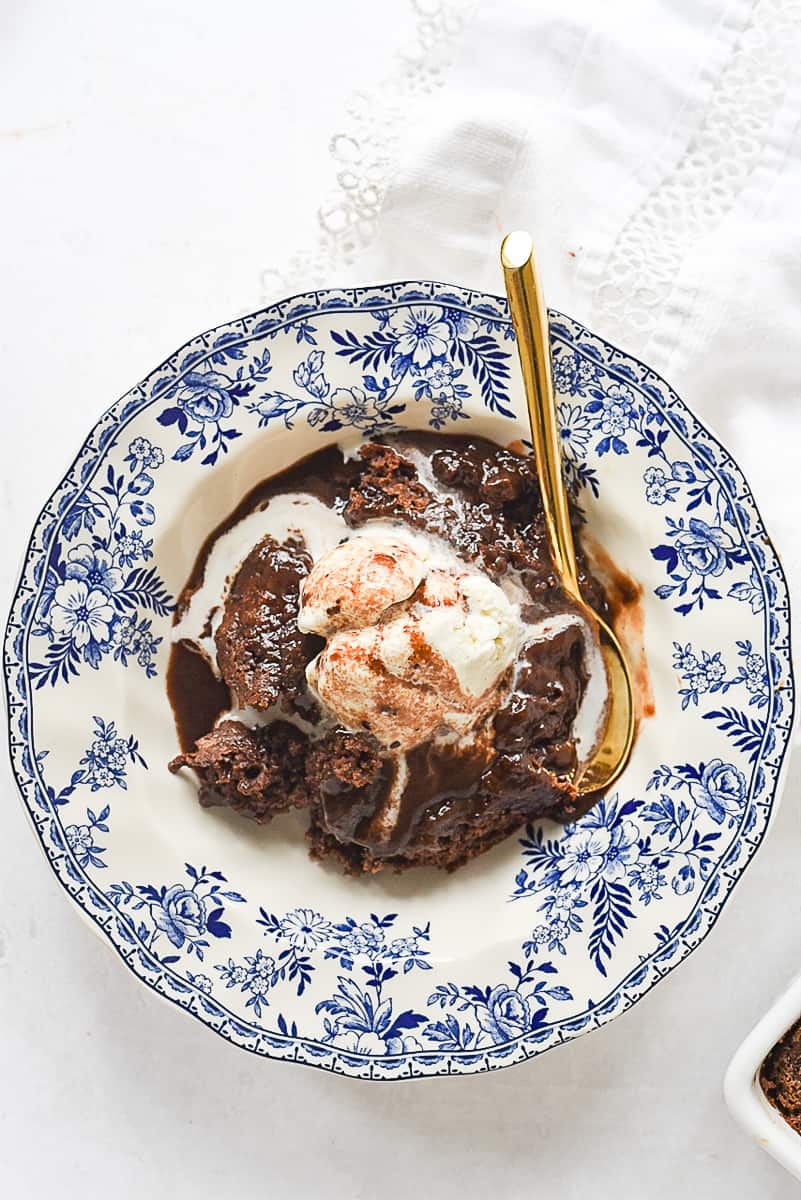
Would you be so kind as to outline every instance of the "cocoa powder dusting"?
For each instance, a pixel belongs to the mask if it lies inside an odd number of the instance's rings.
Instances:
[[[309,808],[311,856],[336,859],[351,874],[432,864],[454,870],[538,816],[573,819],[579,810],[571,778],[577,758],[571,732],[587,681],[582,631],[571,626],[549,639],[525,645],[503,688],[502,701],[465,746],[430,740],[414,747],[405,757],[406,782],[395,799],[396,767],[369,730],[320,729],[314,740],[282,719],[254,729],[237,720],[214,725],[229,688],[240,706],[300,713],[313,722],[321,715],[306,684],[306,668],[325,643],[296,629],[300,587],[312,564],[304,545],[296,539],[281,545],[266,537],[246,558],[233,582],[215,638],[222,681],[188,649],[176,645],[170,665],[170,691],[184,752],[170,764],[171,771],[192,766],[201,781],[201,804],[224,804],[260,822],[290,807]],[[480,565],[496,583],[512,572],[528,594],[526,620],[572,610],[552,567],[533,460],[480,439],[420,433],[364,444],[357,460],[345,462],[336,449],[323,450],[252,490],[218,532],[281,492],[304,491],[339,511],[353,528],[375,519],[396,520],[446,539],[463,560]],[[594,548],[579,561],[583,592],[603,615],[640,612],[638,586],[624,587]],[[214,534],[205,542],[182,596],[183,606],[201,581]],[[431,648],[422,640],[414,649],[415,688],[423,689]],[[425,486],[412,460],[425,455],[438,490]],[[629,616],[629,628],[642,642],[642,628]],[[648,696],[647,673],[642,655],[642,691]]]

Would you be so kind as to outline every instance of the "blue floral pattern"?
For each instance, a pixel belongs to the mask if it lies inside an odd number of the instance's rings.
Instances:
[[[733,829],[746,806],[745,777],[735,765],[714,758],[709,764],[664,766],[654,772],[646,788],[659,790],[659,797],[649,802],[637,798],[621,804],[617,797],[603,799],[576,825],[567,825],[563,838],[547,838],[542,827],[529,827],[522,843],[525,865],[516,876],[512,899],[535,898],[543,920],[532,930],[531,945],[566,954],[566,941],[575,934],[587,934],[587,952],[596,969],[605,977],[616,945],[637,915],[636,909],[664,899],[668,886],[677,896],[686,894],[709,877],[721,832],[714,827],[726,823]]]
[[[736,644],[740,661],[735,674],[730,674],[722,659],[722,652],[694,651],[691,643],[674,643],[673,663],[682,684],[679,689],[683,711],[691,704],[698,706],[702,697],[726,692],[735,687],[746,690],[748,705],[759,710],[767,709],[772,704],[774,720],[780,718],[784,710],[784,699],[778,691],[771,697],[772,686],[779,681],[780,666],[776,655],[770,655],[770,673],[765,657],[755,651],[751,640],[738,640]],[[768,718],[751,715],[741,707],[728,705],[703,712],[703,718],[713,722],[731,739],[737,749],[748,754],[750,763],[756,761],[763,746],[773,746],[773,736]]]
[[[285,981],[294,984],[298,996],[304,993],[316,968],[315,952],[352,974],[357,967],[366,978],[362,985],[340,974],[335,995],[316,1004],[316,1012],[326,1014],[324,1039],[356,1050],[381,1043],[380,1053],[386,1052],[388,1043],[425,1019],[408,1012],[400,1019],[392,1017],[392,1002],[383,996],[384,987],[402,971],[406,974],[415,967],[430,971],[428,943],[430,926],[415,928],[405,937],[390,937],[398,914],[374,915],[359,923],[352,916],[335,923],[310,908],[300,908],[279,917],[261,908],[258,923],[277,945],[274,954],[265,955],[261,948],[238,964],[231,959],[216,967],[226,988],[237,987],[248,996],[246,1007],[252,1007],[257,1017],[270,1002],[267,994]]]
[[[439,985],[428,998],[427,1004],[443,1009],[443,1016],[425,1026],[424,1033],[428,1040],[443,1051],[473,1051],[491,1047],[501,1050],[510,1046],[517,1039],[535,1034],[549,1016],[549,1001],[565,1002],[574,1000],[568,987],[557,984],[550,978],[558,973],[550,961],[535,963],[530,956],[521,962],[510,961],[507,968],[512,981],[481,987],[477,985],[460,986],[451,982]],[[541,947],[527,941],[521,949],[536,954]]]
[[[612,383],[604,374],[594,345],[577,348],[558,343],[554,348],[554,378],[557,391],[570,398],[559,405],[567,481],[577,495],[585,486],[598,496],[598,470],[585,462],[590,445],[596,456],[629,454],[632,446],[644,452],[648,461],[641,475],[646,503],[658,508],[679,503],[683,496],[686,517],[665,516],[665,540],[650,549],[654,559],[663,563],[670,580],[654,589],[658,598],[678,600],[674,610],[683,616],[724,594],[713,581],[751,560],[741,543],[741,524],[748,528],[748,513],[736,500],[736,483],[730,471],[718,467],[702,445],[695,444],[692,458],[672,457],[671,427],[661,406],[662,392],[653,384],[639,385],[636,370],[621,364]],[[732,582],[724,595],[751,603],[754,612],[761,611],[762,598],[753,573],[749,581]],[[685,419],[671,412],[672,429],[686,436]],[[711,514],[709,521],[693,514],[703,509]]]
[[[256,386],[264,382],[272,371],[270,353],[267,349],[245,368],[234,364],[246,356],[238,340],[224,334],[215,344],[209,365],[203,370],[185,370],[181,382],[157,388],[160,399],[174,401],[159,414],[159,423],[164,426],[175,426],[185,439],[173,453],[173,459],[180,462],[189,460],[198,450],[203,466],[213,466],[221,454],[227,453],[230,442],[241,436],[241,431],[227,423],[242,400],[250,395]],[[184,368],[204,355],[191,354],[184,361]],[[230,366],[226,372],[222,368],[223,364]]]
[[[280,917],[262,910],[258,923],[277,941],[277,951],[268,955],[260,948],[239,963],[230,958],[216,967],[226,988],[237,988],[248,997],[246,1004],[258,1019],[284,982],[296,983],[297,996],[304,994],[316,965],[312,959],[316,951],[346,973],[337,975],[334,993],[316,1003],[315,1011],[322,1019],[322,1042],[353,1053],[384,1056],[420,1051],[426,1048],[466,1051],[504,1045],[537,1029],[548,1016],[549,1002],[572,1000],[570,990],[548,979],[557,972],[550,962],[535,964],[531,957],[507,964],[512,981],[488,986],[441,984],[427,997],[426,1006],[446,1010],[440,1019],[413,1009],[397,1010],[392,994],[392,981],[416,969],[431,970],[429,959],[430,923],[399,937],[395,930],[396,914],[332,922],[316,911],[303,907]],[[287,1032],[288,1020],[280,1011],[276,1019],[278,1029]]]
[[[467,417],[462,407],[471,390],[462,377],[469,366],[489,410],[511,416],[508,402],[509,352],[501,350],[485,330],[495,323],[476,319],[452,309],[430,306],[411,306],[397,314],[375,313],[376,328],[360,336],[349,329],[330,332],[336,354],[361,371],[361,386],[333,389],[325,374],[325,351],[316,348],[292,371],[297,393],[268,391],[248,403],[247,409],[258,416],[260,427],[280,419],[288,429],[302,412],[309,424],[328,434],[348,427],[363,433],[390,432],[397,427],[396,419],[407,410],[407,402],[401,397],[410,384],[415,401],[430,400],[428,421],[435,430]]]
[[[564,838],[554,841],[544,838],[542,829],[529,828],[522,844],[525,865],[518,873],[511,899],[536,897],[544,917],[532,934],[533,942],[563,954],[568,936],[582,933],[589,921],[587,951],[597,969],[604,975],[617,941],[635,918],[637,904],[646,907],[672,892],[684,896],[708,878],[720,833],[714,826],[736,826],[747,805],[746,777],[740,767],[717,756],[707,763],[658,767],[647,783],[646,790],[661,789],[659,800],[648,802],[634,798],[621,806],[617,796],[603,801],[575,827],[566,826]],[[738,687],[745,690],[750,705],[762,710],[771,702],[766,658],[755,652],[751,640],[737,641],[739,663],[735,673],[727,669],[721,652],[694,651],[691,643],[674,642],[673,664],[679,676],[681,709],[706,705],[706,698]],[[714,722],[753,763],[765,745],[771,745],[771,733],[766,720],[748,715],[744,710],[729,706],[704,711],[702,718]],[[783,712],[783,700],[778,694],[772,702],[777,716]]]
[[[155,488],[153,472],[165,462],[162,450],[140,435],[131,442],[120,473],[109,464],[103,482],[97,486],[76,489],[62,523],[62,542],[53,542],[32,635],[48,640],[44,661],[31,662],[31,676],[37,687],[65,682],[78,673],[82,662],[97,670],[106,655],[128,667],[129,660],[138,664],[149,678],[156,674],[154,657],[163,639],[152,632],[152,617],[143,615],[143,610],[163,618],[173,610],[173,602],[155,568],[142,565],[153,557],[153,539],[144,537],[143,530],[152,526],[156,518],[154,506],[144,498]]]
[[[269,437],[294,427],[304,447],[409,424],[521,437],[508,313],[498,299],[429,283],[304,296],[195,339],[102,418],[36,525],[7,629],[5,659],[14,771],[53,870],[128,965],[156,991],[250,1051],[375,1078],[482,1070],[521,1060],[602,1023],[642,995],[703,939],[765,832],[793,719],[785,580],[744,480],[732,462],[658,376],[558,314],[551,327],[566,476],[589,519],[622,492],[636,514],[647,629],[667,631],[662,670],[655,679],[657,714],[618,790],[572,826],[537,825],[476,870],[487,875],[476,893],[469,866],[462,876],[461,942],[436,884],[378,908],[383,883],[336,881],[309,865],[302,894],[286,886],[287,867],[247,874],[233,841],[221,835],[213,869],[201,864],[213,822],[185,796],[183,862],[168,839],[131,839],[141,807],[171,828],[175,784],[152,772],[154,754],[162,762],[166,702],[155,672],[169,636],[175,581],[184,577],[165,548],[179,502],[203,489],[226,458],[237,471],[243,446],[271,462]],[[665,752],[659,722],[668,723],[687,750]],[[91,735],[74,741],[75,717]],[[192,812],[204,834],[193,841]]]
[[[315,347],[298,360],[292,372],[293,391],[270,388],[273,367],[269,348],[250,357],[238,336],[228,333],[214,340],[208,356],[193,351],[182,360],[180,381],[158,378],[151,393],[160,402],[171,401],[157,416],[163,426],[175,425],[185,438],[172,455],[182,462],[201,449],[203,465],[212,466],[242,432],[232,422],[241,403],[262,429],[277,421],[290,430],[299,417],[325,435],[349,429],[363,434],[390,433],[408,416],[410,403],[426,402],[429,426],[438,430],[466,418],[465,403],[475,394],[489,412],[512,417],[508,388],[510,353],[498,343],[497,333],[512,333],[492,315],[469,315],[451,305],[422,303],[371,312],[372,330],[331,329],[329,348],[318,347],[319,326],[304,322],[296,343]],[[599,497],[598,468],[587,461],[590,449],[595,457],[629,455],[632,446],[647,456],[641,479],[646,503],[660,509],[684,501],[685,517],[665,515],[664,540],[650,548],[654,558],[664,565],[669,581],[655,588],[657,597],[674,601],[675,612],[685,615],[724,595],[750,603],[756,613],[762,600],[753,577],[731,581],[724,594],[717,581],[751,561],[739,537],[739,525],[748,515],[736,501],[734,479],[725,469],[718,470],[700,447],[689,457],[672,457],[671,429],[658,402],[663,396],[656,385],[639,386],[636,371],[620,363],[613,378],[606,374],[596,345],[557,342],[553,350],[555,384],[562,399],[559,404],[566,477],[577,498],[584,489]],[[65,618],[77,640],[106,635],[107,606],[87,609],[85,596],[79,595]],[[332,354],[360,373],[360,383],[342,387],[331,383],[327,364]],[[683,418],[672,415],[679,432],[687,430]],[[564,336],[566,331],[556,323],[553,332]]]
[[[664,562],[672,583],[658,586],[656,593],[661,599],[689,596],[688,600],[676,605],[676,611],[685,616],[696,606],[702,610],[705,601],[721,599],[721,591],[710,582],[734,566],[748,561],[747,551],[733,542],[732,536],[719,525],[710,525],[698,518],[690,518],[686,523],[683,517],[677,521],[666,517],[666,533],[672,542],[654,547],[651,551],[654,558]]]
[[[136,929],[137,936],[144,946],[152,948],[160,938],[166,939],[173,948],[202,960],[210,944],[208,938],[226,939],[231,937],[231,926],[222,919],[229,903],[245,903],[245,898],[235,891],[222,888],[227,878],[218,870],[209,871],[205,866],[197,868],[187,862],[184,869],[190,883],[179,882],[158,887],[151,884],[135,886],[126,881],[110,885],[106,893],[114,906],[141,913]],[[180,956],[171,953],[159,956],[162,963],[178,962]]]
[[[71,803],[78,788],[89,787],[91,793],[113,788],[127,789],[127,772],[133,764],[147,769],[147,765],[139,750],[139,742],[133,735],[126,738],[119,735],[114,722],[95,716],[93,741],[81,758],[67,785],[58,790],[47,784],[38,798],[39,807],[59,809]],[[85,822],[63,824],[63,842],[58,827],[51,826],[51,835],[56,845],[62,846],[64,840],[81,867],[105,868],[107,865],[103,858],[107,848],[94,842],[95,834],[109,834],[110,803],[105,803],[97,814],[87,805]],[[43,776],[48,750],[42,750],[36,757]]]

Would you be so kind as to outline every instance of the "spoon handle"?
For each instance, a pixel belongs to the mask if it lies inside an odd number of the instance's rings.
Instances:
[[[575,551],[565,486],[563,481],[561,441],[553,387],[548,316],[536,269],[533,243],[529,233],[518,231],[506,235],[501,248],[501,259],[523,377],[543,506],[554,564],[564,588],[576,599],[580,599]]]

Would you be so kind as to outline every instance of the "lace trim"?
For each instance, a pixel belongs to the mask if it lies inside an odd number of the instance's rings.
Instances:
[[[658,325],[664,331],[669,301],[683,262],[695,242],[716,228],[731,210],[763,155],[766,139],[784,95],[791,66],[797,56],[801,4],[772,0],[758,0],[715,86],[704,119],[674,170],[650,193],[619,234],[593,295],[595,310],[604,310],[604,324],[613,328],[619,344],[643,345]]]
[[[453,57],[454,44],[476,4],[458,0],[409,0],[416,25],[411,43],[398,54],[392,75],[374,92],[355,91],[347,103],[348,128],[334,133],[329,140],[330,166],[335,178],[317,212],[319,232],[315,246],[297,253],[283,266],[261,271],[261,306],[301,286],[308,287],[330,284],[368,248],[374,238],[377,218],[397,162],[402,128],[414,122],[416,109],[442,86]]]

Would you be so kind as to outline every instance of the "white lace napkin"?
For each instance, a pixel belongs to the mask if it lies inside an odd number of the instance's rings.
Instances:
[[[801,545],[798,459],[801,448],[801,136],[801,8],[781,0],[652,0],[600,5],[589,0],[495,0],[483,0],[465,25],[447,81],[409,125],[398,169],[387,191],[370,256],[354,268],[361,278],[432,278],[502,291],[497,252],[502,232],[521,225],[534,232],[549,303],[655,367],[721,436],[746,471],[792,580],[801,581]]]

